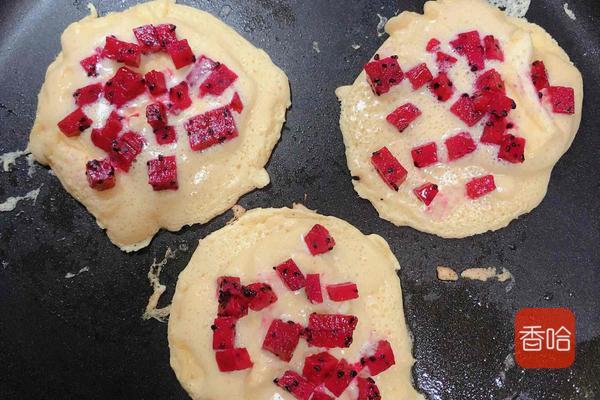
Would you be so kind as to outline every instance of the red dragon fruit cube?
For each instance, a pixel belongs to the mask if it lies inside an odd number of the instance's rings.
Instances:
[[[304,237],[304,240],[310,252],[313,256],[325,253],[331,251],[334,247],[336,243],[334,239],[329,232],[324,226],[316,223]]]
[[[341,302],[350,300],[355,299],[359,297],[359,293],[356,284],[349,282],[327,285],[326,288],[330,300],[337,302]]]
[[[498,154],[498,158],[505,160],[511,163],[523,163],[525,159],[524,152],[526,141],[524,138],[511,135],[505,135],[500,145]]]
[[[378,342],[376,349],[374,353],[365,357],[365,364],[369,371],[372,376],[375,376],[386,370],[395,364],[395,359],[393,351],[391,346],[389,342],[385,340],[382,340]]]
[[[200,151],[217,144],[219,144],[237,137],[238,133],[232,114],[228,107],[222,107],[193,117],[185,123],[185,128],[188,133],[188,137],[191,149],[195,151]]]
[[[438,39],[434,38],[433,38],[429,40],[426,46],[426,51],[429,52],[435,52],[439,50],[440,42]]]
[[[437,144],[434,142],[430,142],[414,148],[411,151],[411,155],[413,159],[414,166],[418,168],[423,168],[434,164],[438,162],[437,153]]]
[[[508,128],[513,126],[512,123],[507,122],[506,117],[499,117],[491,115],[487,122],[485,123],[483,132],[480,138],[480,143],[493,144],[501,144]]]
[[[72,94],[74,98],[77,106],[82,107],[89,104],[96,102],[100,96],[103,90],[103,83],[94,83],[78,89]]]
[[[468,132],[463,132],[446,139],[445,144],[447,149],[449,162],[463,157],[468,154],[472,153],[477,147],[471,136]]]
[[[217,64],[212,71],[200,86],[200,97],[203,97],[208,94],[218,96],[222,94],[227,88],[233,84],[238,77],[235,73],[228,68],[225,64],[217,63]]]
[[[503,80],[500,74],[494,69],[489,69],[483,74],[477,78],[475,85],[476,89],[483,92],[499,92],[503,94],[505,93],[505,85]]]
[[[337,397],[341,396],[343,392],[347,389],[351,382],[355,379],[358,374],[358,372],[354,366],[348,363],[345,359],[341,359],[337,365],[327,378],[325,379],[324,384],[327,389]]]
[[[222,372],[230,372],[248,369],[253,366],[250,356],[246,348],[239,348],[235,349],[229,349],[218,351],[215,354],[216,361],[219,369]]]
[[[483,38],[485,58],[489,60],[493,60],[504,61],[504,55],[498,39],[497,39],[492,35],[488,35]]]
[[[433,77],[430,71],[425,63],[421,63],[410,70],[406,73],[407,78],[408,78],[412,86],[413,90],[417,90],[427,83],[431,81]]]
[[[338,359],[327,352],[323,352],[315,354],[306,357],[303,369],[303,376],[307,378],[312,383],[319,386],[338,364]]]
[[[92,160],[86,163],[86,176],[90,187],[96,190],[101,191],[114,187],[115,183],[115,171],[109,159],[106,158],[101,160]]]
[[[294,261],[292,259],[288,259],[282,263],[277,266],[273,268],[278,274],[281,279],[284,283],[290,290],[295,291],[305,287],[306,283],[305,277]]]
[[[493,175],[488,175],[484,176],[473,178],[473,179],[466,183],[466,188],[467,196],[471,199],[476,199],[485,195],[495,190],[496,188]]]
[[[305,290],[308,300],[313,304],[319,304],[323,302],[323,297],[320,279],[320,274],[306,274],[306,283]]]
[[[167,89],[165,77],[163,73],[155,70],[152,70],[145,74],[145,82],[151,95],[155,96],[159,96],[163,94],[167,93]]]
[[[244,107],[240,97],[238,93],[236,92],[235,92],[229,104],[229,108],[234,111],[238,113],[242,112]]]
[[[222,276],[217,279],[217,292],[216,292],[218,304],[218,317],[224,317],[229,316],[239,318],[246,316],[248,313],[248,297],[243,296],[240,278],[228,276]]]
[[[161,51],[163,47],[160,42],[157,35],[156,29],[153,25],[149,24],[147,25],[141,26],[133,29],[134,35],[136,38],[143,54],[155,53]]]
[[[216,350],[233,349],[235,346],[235,330],[236,326],[237,318],[233,317],[217,317],[214,321],[213,325],[210,327],[213,332],[213,349]]]
[[[437,195],[439,191],[438,185],[428,182],[414,189],[413,188],[413,192],[417,198],[421,201],[428,207]]]
[[[545,94],[549,99],[554,113],[567,114],[575,114],[574,96],[574,92],[573,88],[567,87],[554,86],[550,86],[546,88]]]
[[[454,90],[453,84],[448,77],[446,73],[442,72],[429,83],[429,87],[430,91],[434,94],[438,101],[445,102],[453,96]]]
[[[169,44],[166,47],[167,51],[171,57],[176,69],[180,69],[194,63],[197,60],[187,40],[183,39]]]
[[[379,389],[376,384],[374,380],[370,377],[366,378],[358,377],[357,379],[358,393],[358,400],[368,400],[381,399],[381,395]]]
[[[201,55],[189,72],[185,79],[191,87],[195,87],[198,83],[204,81],[213,70],[217,67],[218,63],[207,57],[203,55]]]
[[[330,314],[322,314],[312,313],[309,317],[309,322],[305,332],[306,342],[312,347],[339,348],[349,348],[353,341],[353,332],[358,322],[358,318],[352,315]]]
[[[315,389],[315,386],[297,373],[288,369],[281,377],[275,379],[274,382],[275,384],[293,395],[296,399],[301,400],[309,400],[311,396]]]
[[[141,49],[137,44],[125,42],[118,39],[112,36],[107,36],[105,45],[102,51],[102,56],[106,58],[114,60],[132,67],[139,67],[141,59]]]
[[[540,91],[545,88],[549,87],[549,81],[547,71],[545,67],[544,62],[540,60],[537,60],[532,63],[530,71],[531,80],[536,90]]]
[[[177,41],[176,28],[175,24],[163,24],[155,26],[156,36],[162,47],[164,50],[168,45]]]
[[[286,322],[279,319],[272,320],[272,322],[263,341],[262,348],[263,349],[272,353],[282,360],[288,362],[292,359],[295,350],[298,344],[303,329],[302,326],[292,321],[288,321]]]
[[[173,143],[177,141],[177,136],[175,128],[172,126],[168,125],[154,130],[155,138],[158,144],[161,145],[169,144]]]
[[[142,76],[126,67],[121,67],[113,77],[106,82],[104,93],[104,96],[109,102],[117,107],[120,107],[144,93],[146,88],[144,80]]]
[[[165,127],[168,123],[167,110],[164,104],[160,102],[156,102],[147,105],[146,110],[146,118],[148,123],[154,130]]]
[[[450,111],[465,123],[467,126],[472,127],[484,117],[484,113],[476,109],[471,98],[468,94],[464,93],[458,99],[455,103],[451,106]]]
[[[259,311],[267,307],[276,302],[278,298],[273,290],[271,286],[265,283],[253,283],[243,287],[242,292],[243,295],[250,299],[248,305],[249,308],[255,311]]]
[[[459,33],[458,38],[450,42],[450,44],[457,53],[467,58],[471,71],[475,72],[483,70],[485,66],[484,53],[484,48],[481,41],[479,33],[476,31],[468,31],[470,32]]]
[[[414,105],[410,103],[406,103],[396,109],[386,117],[386,120],[396,127],[400,131],[398,132],[403,132],[415,119],[421,115],[421,111]]]
[[[388,186],[398,192],[399,187],[406,179],[408,172],[391,153],[385,146],[372,154],[371,161],[373,165],[381,177]]]
[[[497,94],[491,95],[489,100],[488,111],[492,114],[499,117],[506,117],[510,111],[516,108],[516,104],[514,100],[500,93],[495,93]]]
[[[71,137],[76,136],[87,129],[92,125],[93,121],[85,114],[81,108],[77,108],[77,109],[68,115],[57,124],[61,132],[67,136]]]
[[[373,60],[364,66],[368,81],[374,93],[379,96],[388,92],[394,86],[400,84],[404,77],[404,74],[397,60],[397,56],[386,57],[382,59],[377,53]]]
[[[440,72],[440,73],[444,73],[450,69],[457,61],[458,60],[454,57],[443,52],[439,51],[436,54],[436,63]]]
[[[115,140],[122,129],[122,118],[116,111],[112,111],[102,128],[98,129],[98,128],[92,130],[90,137],[94,145],[108,153],[110,153],[112,149],[112,142]]]
[[[97,64],[99,63],[100,55],[98,54],[94,54],[88,57],[87,57],[80,61],[80,64],[86,73],[88,77],[95,77],[98,75],[97,72]]]
[[[172,110],[178,112],[186,109],[190,107],[192,103],[191,99],[189,95],[189,89],[188,85],[186,81],[183,81],[178,84],[169,90],[169,98],[172,106]]]
[[[171,190],[178,190],[176,158],[175,156],[165,156],[159,155],[157,159],[149,160],[147,163],[149,180],[148,183],[152,186],[154,191]]]
[[[110,153],[110,158],[113,164],[113,165],[126,172],[128,172],[133,162],[142,150],[145,144],[144,138],[137,133],[130,131],[124,133],[121,137],[113,141]]]

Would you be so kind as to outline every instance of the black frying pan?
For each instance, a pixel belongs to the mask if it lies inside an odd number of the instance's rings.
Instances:
[[[556,166],[546,198],[538,208],[499,231],[460,240],[445,240],[407,228],[398,228],[379,218],[370,203],[357,197],[352,187],[338,124],[339,107],[333,89],[353,81],[363,65],[385,38],[376,36],[377,13],[389,17],[401,10],[422,11],[422,0],[401,1],[385,0],[292,0],[216,1],[184,1],[219,16],[257,46],[265,49],[290,78],[294,99],[281,140],[267,166],[273,183],[240,199],[245,208],[291,205],[295,201],[347,220],[365,232],[375,232],[386,238],[400,261],[406,316],[414,337],[415,383],[430,399],[600,399],[600,321],[599,180],[600,116],[595,103],[600,94],[600,3],[596,0],[568,2],[578,19],[572,22],[563,11],[564,0],[534,0],[526,17],[544,26],[565,48],[584,75],[585,97],[583,122],[571,149]],[[144,251],[127,255],[112,245],[85,209],[64,191],[56,178],[39,166],[30,178],[23,158],[11,173],[0,173],[0,201],[42,186],[36,205],[22,202],[14,212],[0,214],[0,399],[187,399],[170,367],[165,324],[140,319],[150,291],[145,274],[154,258],[162,259],[167,247],[189,246],[168,263],[161,277],[169,286],[162,303],[169,302],[178,273],[185,267],[199,239],[224,225],[230,212],[203,226],[197,225],[175,233],[161,232]],[[0,2],[0,152],[24,149],[35,114],[37,96],[47,66],[60,50],[59,35],[68,24],[88,14],[85,0],[4,0]],[[571,369],[544,371],[505,367],[505,358],[512,353],[514,312],[523,306],[569,306],[577,315],[577,349],[575,365]],[[465,281],[450,284],[436,280],[435,267],[441,263],[460,269],[483,265],[509,268],[515,278],[515,286],[507,293],[506,284]],[[127,8],[135,1],[96,0],[99,13]],[[85,267],[90,270],[68,280],[64,276]],[[320,53],[313,51],[313,40],[319,43]]]

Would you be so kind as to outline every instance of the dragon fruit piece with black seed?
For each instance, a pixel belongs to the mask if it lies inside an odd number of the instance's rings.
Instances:
[[[359,377],[357,378],[358,396],[358,400],[376,400],[381,399],[381,395],[379,389],[376,384],[374,380],[370,377],[367,378]]]
[[[396,109],[386,117],[386,120],[397,128],[399,132],[403,132],[411,123],[421,115],[421,111],[414,105],[410,103],[406,103]]]
[[[313,256],[326,253],[332,250],[336,244],[335,240],[324,226],[320,224],[315,224],[310,230],[304,237],[304,240],[310,252]]]
[[[483,38],[485,58],[488,60],[495,60],[503,62],[504,60],[504,56],[502,48],[501,48],[499,40],[492,35],[488,35]]]
[[[177,136],[175,128],[172,126],[168,125],[154,130],[155,139],[159,145],[164,145],[173,143],[177,141]]]
[[[216,350],[233,349],[235,345],[236,326],[237,318],[233,317],[217,317],[214,321],[211,329],[213,332],[213,349]]]
[[[312,383],[318,386],[325,380],[338,364],[338,359],[327,352],[323,352],[315,354],[306,357],[303,369],[303,376],[307,378]]]
[[[435,96],[439,101],[444,102],[448,100],[453,95],[454,91],[454,86],[451,80],[449,79],[447,73],[441,72],[438,76],[433,79],[429,84],[429,89]]]
[[[168,92],[165,78],[164,73],[154,70],[145,73],[145,83],[151,95],[157,97]]]
[[[459,33],[457,39],[450,42],[450,44],[456,52],[466,58],[472,71],[474,72],[483,70],[485,66],[485,51],[478,31],[468,31],[470,32]]]
[[[112,59],[120,63],[124,63],[128,66],[139,68],[141,60],[141,49],[137,44],[125,42],[118,39],[112,36],[107,36],[105,44],[101,54],[104,58]]]
[[[94,145],[108,153],[111,153],[113,142],[118,136],[122,129],[122,118],[116,111],[112,111],[106,121],[104,127],[92,129],[90,137]]]
[[[304,275],[297,265],[292,259],[289,259],[273,268],[286,286],[289,290],[296,291],[306,286],[306,280]]]
[[[345,359],[341,359],[336,366],[330,375],[325,379],[324,384],[327,389],[337,397],[341,396],[348,387],[353,380],[358,376],[358,372],[354,366],[348,363]]]
[[[353,341],[353,332],[358,323],[358,318],[352,315],[332,314],[324,314],[312,313],[309,317],[309,322],[304,334],[306,338],[307,343],[312,347],[339,348],[349,348]]]
[[[450,108],[450,111],[460,119],[468,126],[471,127],[478,123],[483,117],[484,113],[476,109],[473,103],[473,100],[468,94],[464,93],[457,100]]]
[[[406,179],[408,172],[385,146],[379,150],[373,153],[371,158],[371,162],[381,177],[388,186],[397,192],[400,186]]]
[[[272,353],[282,360],[288,362],[292,359],[295,350],[299,342],[300,337],[303,330],[302,326],[292,321],[285,321],[278,319],[272,320],[272,322],[267,332],[261,348]]]
[[[465,184],[467,196],[471,199],[476,199],[485,195],[495,190],[496,188],[494,179],[493,175],[484,175],[486,176],[476,177]]]
[[[431,81],[433,77],[431,72],[425,63],[421,63],[410,70],[406,72],[406,76],[409,80],[413,89],[413,90],[417,90],[427,83]]]
[[[532,82],[536,90],[540,91],[545,88],[549,87],[549,81],[547,71],[545,67],[544,62],[540,60],[536,60],[531,64],[530,74]]]
[[[88,77],[95,77],[98,75],[97,70],[97,64],[99,63],[100,59],[100,55],[97,53],[85,58],[80,61],[80,64],[86,73]]]
[[[364,66],[368,81],[374,93],[379,96],[388,92],[394,86],[400,84],[404,77],[404,74],[397,60],[397,56],[393,56],[382,58],[376,53],[373,60]]]
[[[360,296],[356,284],[349,282],[345,282],[343,283],[335,284],[331,284],[326,286],[326,290],[330,299],[335,302],[341,302],[356,299]]]
[[[485,92],[499,92],[505,95],[505,85],[503,80],[500,74],[494,69],[488,69],[485,73],[478,77],[475,84],[475,88],[480,91]]]
[[[180,69],[192,64],[197,60],[187,40],[183,39],[169,44],[166,47],[168,53],[171,57],[176,69]]]
[[[375,350],[373,354],[367,354],[364,358],[366,367],[369,369],[371,376],[375,376],[383,372],[388,369],[395,364],[395,359],[394,355],[393,350],[390,343],[385,340],[379,341]]]
[[[155,103],[151,103],[146,106],[146,119],[149,125],[155,130],[160,128],[164,128],[168,123],[167,110],[165,105],[159,101]]]
[[[488,144],[494,144],[498,145],[502,143],[507,130],[508,129],[513,126],[505,117],[498,117],[494,115],[491,115],[486,123],[485,123],[483,132],[480,138],[480,142]]]
[[[426,183],[414,189],[413,188],[413,192],[418,199],[423,202],[426,206],[430,205],[437,195],[439,191],[438,185],[433,183],[427,182]]]
[[[435,52],[439,50],[439,47],[441,43],[438,39],[434,38],[431,38],[426,45],[426,51],[429,52]]]
[[[150,24],[142,26],[133,29],[134,35],[136,38],[143,54],[146,54],[160,52],[163,48],[157,34],[156,28],[153,25]]]
[[[237,80],[238,76],[224,64],[220,63],[216,63],[216,65],[206,78],[200,85],[199,95],[202,97],[209,95],[219,96],[220,95]]]
[[[143,76],[126,67],[121,67],[111,79],[107,81],[105,85],[104,96],[109,102],[119,108],[128,102],[143,94],[146,89],[145,82]]]
[[[102,83],[94,83],[78,89],[72,94],[78,107],[82,107],[89,104],[96,102],[102,93],[104,87]]]
[[[500,145],[498,154],[498,158],[507,161],[511,163],[522,163],[526,160],[524,154],[526,141],[524,138],[512,135],[505,135]]]
[[[243,295],[250,299],[248,303],[248,307],[254,311],[259,311],[267,307],[276,302],[278,298],[271,286],[265,283],[257,282],[259,283],[253,283],[243,287],[242,292]]]
[[[115,171],[109,159],[105,158],[100,160],[92,160],[86,163],[86,176],[90,187],[99,191],[103,191],[114,187],[116,179],[115,178]]]
[[[252,368],[253,364],[251,360],[250,356],[246,348],[237,348],[233,349],[228,349],[215,352],[215,357],[218,367],[221,372],[230,372],[243,370],[247,369]]]
[[[148,174],[148,183],[152,186],[154,191],[171,190],[177,190],[178,188],[176,156],[165,156],[159,155],[157,159],[152,159],[147,162]]]
[[[471,136],[468,132],[462,132],[458,134],[453,136],[446,139],[445,144],[447,149],[448,157],[449,161],[457,160],[475,151],[477,146]]]
[[[185,128],[188,134],[188,139],[192,150],[196,151],[200,151],[210,147],[230,140],[238,136],[237,128],[231,112],[228,107],[222,107],[193,117],[185,123]]]
[[[438,69],[440,73],[444,73],[448,71],[458,60],[454,57],[446,53],[439,51],[436,54],[436,63],[438,67]]]
[[[320,274],[306,274],[306,283],[305,290],[308,300],[313,304],[319,304],[323,302],[323,297],[320,279]]]
[[[292,394],[296,399],[301,400],[309,400],[311,396],[315,389],[315,386],[297,373],[288,369],[281,377],[274,379],[274,383],[278,386],[282,388],[286,391]]]
[[[123,135],[112,142],[110,154],[109,153],[112,164],[125,172],[128,172],[133,162],[141,152],[145,144],[143,137],[136,133],[131,131],[127,131]]]
[[[169,90],[169,99],[171,103],[171,111],[178,112],[182,111],[190,107],[192,103],[192,101],[189,95],[189,87],[186,81],[183,81],[178,84],[170,89]]]
[[[236,92],[235,92],[229,104],[229,108],[234,111],[238,113],[242,112],[244,107],[241,99],[238,93]]]
[[[87,129],[91,126],[93,122],[84,112],[81,108],[78,108],[72,112],[60,121],[57,125],[61,132],[65,135],[69,137],[76,136]]]
[[[201,55],[190,70],[188,74],[185,79],[188,83],[190,87],[194,87],[206,79],[209,75],[216,67],[218,63],[207,57],[203,55]]]
[[[548,98],[551,105],[553,113],[566,114],[575,114],[574,93],[573,88],[567,87],[553,86],[549,86],[543,91],[545,98]]]
[[[416,147],[411,150],[411,154],[413,161],[414,166],[418,168],[422,168],[438,163],[437,150],[437,144],[434,142],[430,142],[417,147]]]
[[[173,43],[177,41],[177,36],[176,31],[177,27],[173,24],[162,24],[155,26],[156,36],[161,45],[164,51],[168,45]]]
[[[248,313],[248,305],[249,299],[242,295],[242,287],[240,277],[222,276],[217,279],[217,289],[216,293],[218,305],[218,310],[217,315],[220,317],[224,317],[229,316],[239,318],[246,316]]]

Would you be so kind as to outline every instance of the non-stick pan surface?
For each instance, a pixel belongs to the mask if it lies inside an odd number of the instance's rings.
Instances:
[[[538,208],[499,231],[460,240],[445,240],[407,228],[398,228],[378,217],[371,204],[355,195],[346,165],[343,142],[338,125],[339,107],[333,89],[352,82],[365,62],[385,38],[377,35],[378,14],[389,17],[401,10],[422,11],[422,1],[364,0],[255,0],[183,1],[220,17],[254,44],[265,49],[290,78],[294,101],[282,137],[267,167],[273,183],[240,199],[245,208],[290,206],[294,201],[345,219],[367,233],[375,232],[387,239],[400,262],[407,320],[414,336],[415,383],[430,399],[600,399],[600,233],[600,160],[600,115],[596,104],[600,94],[600,7],[597,0],[568,2],[577,19],[573,21],[563,11],[564,0],[534,0],[526,17],[546,28],[567,51],[584,75],[585,95],[583,122],[572,147],[555,168],[546,198]],[[140,318],[151,291],[146,276],[153,259],[162,259],[167,248],[183,248],[168,262],[161,277],[168,287],[163,303],[170,301],[178,273],[185,267],[200,238],[223,226],[231,216],[230,212],[205,225],[188,227],[177,233],[161,232],[146,250],[127,255],[112,245],[87,211],[63,190],[56,178],[47,169],[37,166],[30,177],[25,159],[20,159],[12,172],[0,172],[0,201],[41,187],[37,203],[21,202],[14,211],[0,214],[0,399],[187,399],[169,366],[166,325]],[[87,15],[86,0],[4,0],[0,4],[0,152],[25,149],[35,113],[37,96],[47,66],[60,50],[60,34],[68,24]],[[514,312],[523,307],[570,307],[577,316],[577,352],[574,367],[563,370],[524,370],[511,364]],[[467,281],[446,283],[436,280],[435,266],[446,265],[459,269],[478,266],[506,267],[514,276],[514,284]],[[134,1],[99,0],[94,2],[101,14],[133,5]],[[88,268],[71,279],[64,276]]]

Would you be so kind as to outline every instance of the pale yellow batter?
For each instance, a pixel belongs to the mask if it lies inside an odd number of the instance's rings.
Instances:
[[[360,196],[371,201],[381,216],[399,226],[407,225],[419,230],[450,238],[458,238],[501,228],[520,215],[529,212],[541,202],[545,195],[552,168],[573,140],[580,123],[583,92],[582,76],[558,44],[540,27],[525,20],[510,17],[482,0],[440,0],[425,3],[423,15],[412,12],[404,12],[387,22],[386,29],[390,36],[377,52],[383,57],[397,54],[399,63],[405,72],[419,63],[426,62],[435,77],[437,72],[433,54],[425,51],[428,40],[435,37],[442,42],[441,50],[458,58],[457,64],[448,73],[456,88],[454,97],[445,103],[438,102],[431,94],[427,85],[414,92],[407,79],[386,94],[378,97],[373,94],[363,71],[352,85],[339,88],[337,92],[342,108],[340,123],[346,147],[347,162],[352,175],[360,180],[353,180],[354,187]],[[527,139],[524,164],[512,164],[497,161],[498,146],[479,144],[475,152],[451,163],[445,162],[419,169],[413,166],[411,148],[436,140],[440,157],[445,158],[444,139],[463,131],[469,131],[477,143],[482,131],[481,125],[470,128],[448,111],[449,107],[464,92],[471,93],[475,74],[470,72],[465,58],[457,55],[448,44],[459,33],[478,29],[482,37],[491,34],[500,40],[504,52],[505,62],[486,60],[486,69],[495,68],[504,79],[508,96],[516,101],[517,108],[509,114],[517,128],[516,134]],[[548,105],[540,101],[530,79],[530,66],[534,60],[544,60],[552,85],[573,87],[575,94],[575,115],[554,114]],[[381,179],[370,163],[371,153],[386,145],[391,152],[408,171],[408,177],[397,192],[390,189]],[[414,103],[423,113],[402,133],[386,121],[386,116],[397,107],[408,102]],[[493,173],[497,190],[474,201],[465,196],[465,183],[474,177]],[[411,191],[427,181],[437,183],[441,191],[428,208]]]
[[[205,222],[233,206],[240,196],[256,188],[269,184],[269,177],[264,167],[278,139],[290,98],[289,85],[285,74],[275,66],[265,52],[256,48],[232,29],[211,15],[193,8],[175,4],[174,0],[157,0],[138,5],[123,12],[109,14],[99,19],[95,13],[69,26],[61,36],[62,51],[48,69],[39,97],[37,116],[31,134],[29,148],[36,160],[51,167],[65,188],[92,213],[113,242],[126,251],[137,250],[147,245],[161,227],[175,232],[185,225]],[[205,55],[226,65],[240,77],[219,97],[208,96],[200,99],[192,92],[193,106],[176,116],[169,115],[169,124],[177,126],[177,143],[159,146],[145,118],[145,107],[151,100],[147,94],[137,98],[126,111],[131,117],[129,127],[146,138],[148,144],[128,173],[118,173],[115,188],[100,192],[89,187],[85,174],[86,161],[105,157],[106,153],[93,145],[90,139],[90,129],[76,137],[67,137],[58,130],[57,123],[74,109],[72,94],[76,89],[95,82],[108,80],[122,64],[106,59],[100,63],[97,78],[88,78],[78,62],[92,54],[97,47],[103,47],[106,35],[115,35],[121,40],[136,43],[132,29],[141,25],[175,23],[178,39],[186,38],[196,56]],[[183,124],[190,117],[229,103],[236,90],[244,103],[244,111],[234,116],[240,134],[235,139],[200,152],[191,151]],[[176,155],[179,190],[155,192],[148,183],[146,161],[159,155]],[[176,70],[169,56],[164,52],[142,57],[141,74],[153,70],[172,70],[167,85],[171,87],[184,79],[192,66]],[[94,122],[93,127],[101,127],[110,112],[109,104],[103,100],[84,109]]]
[[[272,380],[288,369],[301,372],[306,355],[318,352],[317,348],[308,348],[305,341],[301,340],[289,365],[260,348],[271,319],[282,318],[306,325],[310,312],[334,313],[338,312],[357,316],[359,321],[351,347],[347,349],[330,349],[334,356],[356,361],[367,344],[385,338],[390,342],[395,353],[396,365],[375,377],[383,399],[405,400],[423,398],[411,386],[411,342],[404,319],[400,284],[396,274],[399,265],[384,239],[376,235],[364,235],[355,228],[340,219],[323,216],[297,205],[292,209],[256,209],[247,212],[236,221],[202,240],[187,267],[179,277],[171,308],[169,324],[169,343],[171,351],[171,364],[180,382],[194,400],[213,400],[222,399],[251,400],[294,399],[291,395],[275,385]],[[236,347],[247,347],[254,365],[251,369],[228,373],[219,372],[212,347],[212,332],[210,328],[217,311],[216,280],[222,275],[237,276],[245,283],[258,281],[270,283],[279,298],[277,302],[260,312],[251,312],[237,323]],[[313,305],[307,300],[304,290],[293,292],[287,289],[271,268],[291,256],[304,273],[322,273],[321,282],[355,282],[358,286],[360,298],[347,302],[334,303],[326,299],[323,304]],[[337,242],[332,251],[315,257],[310,254],[302,237],[316,222],[325,226]],[[340,398],[344,400],[356,400],[356,387],[351,386]]]

